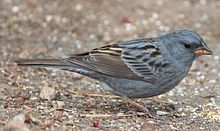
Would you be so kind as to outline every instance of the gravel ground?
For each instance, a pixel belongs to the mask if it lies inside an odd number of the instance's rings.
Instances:
[[[10,129],[33,130],[144,130],[213,130],[219,130],[220,126],[220,90],[219,86],[220,68],[220,1],[218,0],[110,0],[67,0],[63,1],[59,0],[1,0],[0,3],[0,128]],[[137,101],[144,104],[159,116],[161,120],[152,119],[137,110],[136,108],[113,96],[105,95],[106,93],[100,88],[99,83],[89,78],[84,77],[77,74],[53,69],[44,69],[22,68],[16,66],[12,61],[17,58],[63,57],[70,53],[76,53],[86,51],[90,49],[119,41],[160,35],[181,28],[187,28],[195,31],[201,34],[210,47],[214,52],[214,56],[204,56],[198,59],[194,64],[188,76],[174,89],[167,93],[152,99],[154,100],[141,99]]]

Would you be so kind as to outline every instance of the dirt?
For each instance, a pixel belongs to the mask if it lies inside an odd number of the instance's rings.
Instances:
[[[67,0],[63,1],[59,0],[0,0],[0,128],[31,130],[144,130],[219,130],[220,126],[220,90],[219,86],[220,68],[220,0],[214,0],[122,0]],[[138,38],[152,37],[183,28],[190,29],[200,34],[214,52],[214,56],[205,56],[201,57],[194,62],[193,66],[188,75],[177,87],[169,92],[152,99],[154,100],[140,99],[136,101],[144,105],[159,116],[159,119],[150,118],[130,105],[115,96],[103,95],[107,93],[102,90],[97,81],[82,76],[77,74],[53,69],[25,68],[17,67],[13,62],[14,59],[21,58],[37,58],[64,57],[71,53],[77,53],[120,41]]]

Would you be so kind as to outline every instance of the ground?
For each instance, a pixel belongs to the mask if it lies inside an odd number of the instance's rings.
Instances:
[[[220,61],[219,57],[220,53],[220,1],[216,0],[108,0],[92,0],[88,1],[82,0],[0,0],[0,128],[10,129],[35,130],[103,130],[176,130],[218,130],[220,127],[220,90],[219,86],[220,68]],[[187,28],[199,33],[214,52],[214,56],[203,56],[195,61],[187,77],[174,89],[169,92],[152,99],[154,100],[141,99],[137,100],[139,103],[144,104],[161,119],[156,119],[150,118],[130,105],[118,98],[107,95],[102,95],[108,93],[101,89],[98,82],[89,78],[73,73],[51,69],[27,68],[17,67],[12,61],[17,58],[38,58],[63,57],[71,53],[78,53],[119,41],[129,40],[137,38],[152,37],[176,30],[183,28]],[[84,92],[90,92],[90,94],[82,93]]]

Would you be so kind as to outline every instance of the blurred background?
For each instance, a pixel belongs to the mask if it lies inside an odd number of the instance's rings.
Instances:
[[[65,130],[71,127],[71,129],[85,129],[89,130],[93,129],[114,130],[138,130],[147,128],[160,130],[167,129],[175,130],[180,129],[184,130],[188,129],[192,130],[207,129],[217,130],[220,125],[220,98],[219,77],[220,63],[219,59],[220,51],[220,0],[108,0],[0,0],[0,123],[1,127],[7,125],[9,120],[19,114],[25,114],[24,120],[26,125],[19,128],[29,128],[33,130],[56,129]],[[167,101],[159,103],[146,100],[141,101],[152,106],[150,108],[167,120],[167,123],[162,125],[160,122],[141,116],[132,115],[125,116],[131,107],[119,99],[114,99],[99,97],[94,97],[76,94],[76,92],[103,92],[98,83],[91,79],[83,77],[77,74],[51,69],[40,69],[20,68],[15,66],[12,61],[17,58],[28,58],[63,57],[71,53],[77,53],[90,50],[90,49],[117,42],[138,38],[153,37],[177,30],[183,28],[190,29],[200,34],[209,46],[214,52],[214,56],[205,56],[198,59],[194,64],[188,76],[178,87],[167,93],[158,97],[159,101]],[[92,116],[95,114],[101,114],[102,117]],[[116,115],[122,113],[121,117]]]

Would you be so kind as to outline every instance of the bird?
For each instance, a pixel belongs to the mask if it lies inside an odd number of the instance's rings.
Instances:
[[[156,96],[168,92],[179,84],[188,73],[195,59],[202,55],[212,55],[213,53],[199,34],[187,29],[181,29],[157,37],[137,39],[133,40],[116,42],[115,44],[107,45],[97,48],[95,48],[87,52],[75,54],[71,54],[67,57],[63,58],[35,59],[18,59],[14,61],[19,66],[42,67],[50,67],[77,73],[94,79],[100,81],[100,84],[103,89],[109,92],[122,97],[126,101],[142,109],[147,112],[149,116],[153,117],[152,113],[146,108],[140,104],[132,100],[134,98],[147,98]]]

